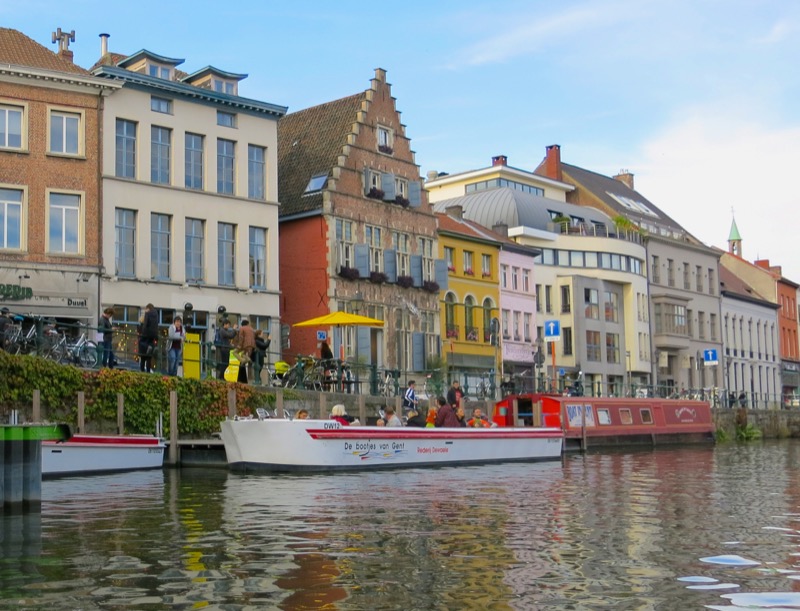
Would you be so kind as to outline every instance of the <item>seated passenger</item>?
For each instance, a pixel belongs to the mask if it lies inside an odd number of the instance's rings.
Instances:
[[[467,422],[463,405],[458,405],[455,411],[456,417],[458,424],[457,426],[462,427],[467,427]]]
[[[376,426],[383,427],[387,426],[386,425],[386,423],[384,419],[383,418],[379,418],[376,422]]]
[[[309,418],[309,414],[307,410],[305,409],[301,409],[296,413],[295,418],[296,419],[302,420],[307,419]]]
[[[349,426],[350,421],[347,417],[345,407],[343,404],[337,404],[333,406],[331,413],[331,419],[337,421],[343,426]]]
[[[411,410],[408,414],[407,421],[406,425],[410,427],[415,427],[424,428],[426,425],[426,419],[420,414],[415,410]]]
[[[427,428],[431,428],[435,427],[437,413],[436,404],[431,404],[428,409],[425,426]]]
[[[467,423],[467,427],[478,428],[489,428],[491,425],[487,418],[482,414],[481,408],[475,408],[473,411],[472,417]]]
[[[394,413],[394,408],[390,406],[385,407],[386,425],[388,427],[401,427],[402,423],[398,416]]]

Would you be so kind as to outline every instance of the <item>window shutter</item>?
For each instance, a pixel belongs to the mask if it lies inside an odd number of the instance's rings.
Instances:
[[[397,264],[396,251],[393,249],[386,249],[384,252],[384,271],[388,278],[388,282],[393,283],[397,282]]]
[[[369,276],[369,246],[366,244],[355,244],[354,253],[355,263],[355,267],[359,272],[361,278],[365,278]]]
[[[418,287],[422,287],[423,283],[423,276],[422,255],[410,255],[410,270],[413,281],[413,286]]]
[[[370,364],[371,350],[371,331],[370,327],[359,326],[356,331],[357,335],[357,358],[359,359],[359,363]]]
[[[365,195],[369,193],[371,189],[371,173],[369,169],[364,169],[364,193]]]
[[[421,185],[420,181],[410,181],[408,185],[408,193],[409,197],[410,207],[416,208],[421,206]]]
[[[395,200],[396,196],[395,179],[394,175],[390,173],[381,173],[381,189],[384,193],[383,199],[386,201],[391,201]]]
[[[437,259],[434,261],[435,281],[439,286],[441,291],[448,290],[448,278],[449,274],[446,260],[442,259]]]
[[[421,332],[414,332],[412,335],[412,369],[417,372],[425,370],[425,334]]]

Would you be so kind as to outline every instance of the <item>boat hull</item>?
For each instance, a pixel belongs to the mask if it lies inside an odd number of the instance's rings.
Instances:
[[[74,435],[64,442],[42,441],[42,477],[52,477],[70,475],[92,474],[161,468],[163,464],[165,445],[163,441],[153,436],[126,436]]]
[[[345,427],[334,421],[318,420],[291,421],[278,419],[256,420],[225,420],[221,426],[228,463],[232,470],[245,472],[254,471],[288,472],[297,471],[340,471],[459,465],[498,462],[549,460],[561,458],[563,434],[558,428],[523,429],[503,428],[482,429],[400,428],[355,426]]]

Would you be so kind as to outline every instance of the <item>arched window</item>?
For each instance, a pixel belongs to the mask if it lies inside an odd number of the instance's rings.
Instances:
[[[464,303],[465,307],[465,332],[467,341],[478,341],[478,328],[475,326],[474,311],[476,307],[476,299],[472,296],[467,296]]]
[[[491,321],[492,317],[493,303],[490,298],[485,298],[483,302],[483,314],[482,318],[484,342],[491,342]]]
[[[446,337],[451,338],[458,339],[459,335],[459,330],[456,324],[455,308],[456,304],[456,297],[452,292],[448,292],[445,297],[445,315]]]

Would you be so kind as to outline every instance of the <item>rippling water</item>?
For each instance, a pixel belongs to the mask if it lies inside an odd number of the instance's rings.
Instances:
[[[195,470],[151,472],[45,481],[41,514],[1,517],[0,608],[43,609],[607,609],[800,609],[800,444],[794,441],[759,444],[576,455],[561,462],[314,476],[259,476]]]

